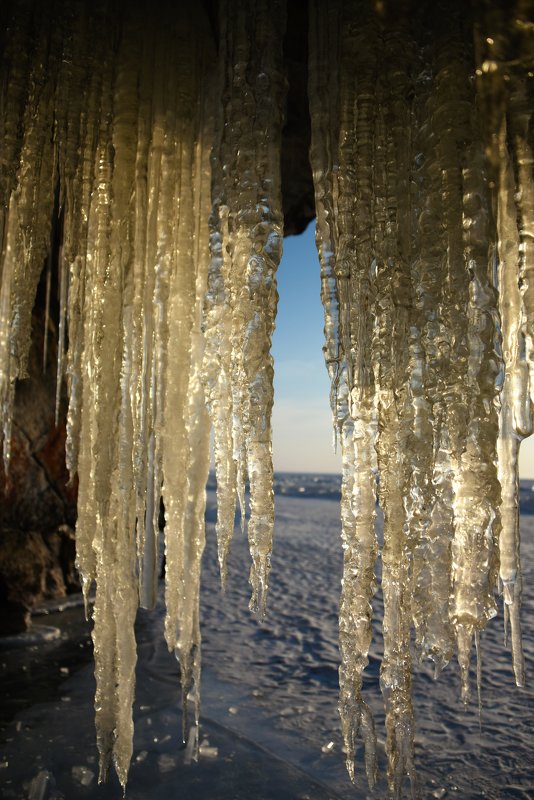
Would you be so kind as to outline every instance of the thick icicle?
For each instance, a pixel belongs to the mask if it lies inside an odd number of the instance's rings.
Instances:
[[[97,596],[103,579],[110,584],[116,631],[114,675],[116,700],[113,759],[121,785],[126,785],[133,744],[133,728],[132,709],[134,694],[136,651],[134,625],[138,602],[135,574],[136,554],[134,541],[135,519],[135,501],[132,466],[133,431],[130,389],[132,361],[131,348],[132,318],[132,248],[130,243],[134,233],[132,225],[132,196],[135,179],[138,97],[138,55],[142,34],[142,24],[137,14],[132,13],[123,26],[123,36],[114,78],[113,119],[111,136],[114,158],[111,190],[113,199],[109,245],[110,250],[109,273],[115,277],[116,283],[112,290],[116,304],[107,299],[106,305],[115,318],[105,322],[106,340],[108,334],[118,340],[120,349],[117,355],[112,379],[116,400],[111,404],[120,410],[117,422],[116,440],[112,455],[111,480],[107,527],[115,531],[114,539],[97,574]]]
[[[79,538],[86,543],[90,569],[81,561],[86,586],[93,576],[96,581],[93,639],[95,654],[97,736],[100,754],[100,780],[105,779],[112,758],[121,783],[125,786],[131,757],[133,728],[131,710],[133,699],[135,660],[135,641],[133,627],[137,605],[131,460],[132,426],[129,396],[130,357],[128,335],[131,326],[130,233],[131,201],[136,151],[137,73],[135,64],[139,32],[135,15],[125,27],[115,66],[108,49],[103,62],[95,182],[89,209],[88,244],[84,304],[83,397],[79,475],[80,514],[78,524]],[[109,414],[109,407],[118,409],[119,414]]]
[[[463,219],[465,268],[469,277],[467,317],[467,369],[463,383],[466,397],[467,426],[454,486],[455,534],[452,547],[453,571],[453,589],[452,618],[457,634],[459,660],[462,671],[462,694],[467,700],[469,664],[473,636],[478,642],[479,632],[496,613],[495,598],[498,553],[497,543],[500,520],[499,508],[501,498],[495,465],[498,424],[496,383],[500,361],[496,348],[497,330],[497,299],[491,280],[493,249],[490,245],[491,208],[483,171],[484,164],[480,133],[481,122],[473,99],[467,97],[470,107],[469,118],[466,122],[466,147],[468,166],[463,166]],[[467,75],[463,81],[464,91],[471,85]]]
[[[410,392],[411,343],[410,339],[413,323],[411,271],[412,225],[412,200],[410,188],[410,168],[412,152],[410,129],[412,108],[402,100],[413,93],[411,70],[413,48],[408,25],[399,22],[380,32],[382,65],[374,139],[374,207],[372,231],[376,265],[376,320],[374,365],[378,399],[378,435],[377,444],[380,502],[384,512],[384,545],[382,551],[382,566],[384,654],[380,677],[386,712],[386,747],[390,793],[399,798],[404,776],[408,775],[415,795],[414,735],[415,729],[411,695],[412,669],[410,639],[412,595],[411,574],[413,543],[408,522],[408,501],[412,464],[415,459],[412,436],[413,414]]]
[[[216,527],[221,584],[225,588],[227,572],[227,559],[234,529],[237,497],[237,464],[234,455],[233,433],[234,427],[232,380],[232,334],[233,318],[231,308],[231,281],[232,269],[230,253],[226,244],[228,237],[228,209],[224,201],[223,165],[218,155],[222,144],[223,124],[217,125],[212,162],[212,193],[213,205],[209,219],[211,263],[209,267],[203,321],[205,344],[203,374],[207,405],[214,431],[214,455],[217,484],[217,516]],[[221,24],[219,61],[223,65],[227,63],[227,48],[226,21],[222,16]],[[223,91],[225,70],[220,70],[217,82],[219,94]],[[244,519],[244,508],[241,523]]]
[[[353,776],[356,737],[360,729],[365,742],[367,771],[370,783],[374,782],[374,733],[369,711],[361,696],[361,683],[371,639],[371,598],[374,588],[374,561],[376,556],[374,448],[376,437],[374,380],[371,354],[373,326],[373,263],[370,234],[370,217],[372,206],[372,191],[370,154],[375,109],[371,99],[376,72],[377,46],[375,25],[366,13],[357,27],[354,23],[360,8],[348,7],[341,16],[339,112],[337,225],[338,245],[335,266],[340,308],[340,337],[344,356],[347,385],[348,417],[342,432],[342,449],[345,468],[352,471],[352,476],[345,475],[342,502],[345,506],[343,587],[340,608],[340,646],[342,654],[340,673],[340,708],[345,740],[349,773]],[[354,639],[354,632],[362,622],[360,634]],[[363,74],[356,84],[355,77],[361,68]]]
[[[95,658],[96,697],[95,701],[97,740],[100,756],[100,781],[106,778],[112,757],[117,710],[117,696],[115,691],[116,623],[113,607],[111,566],[115,560],[114,545],[116,525],[110,526],[110,480],[113,468],[114,444],[117,439],[116,417],[106,413],[108,407],[117,407],[117,383],[121,342],[118,276],[110,271],[109,239],[111,231],[111,200],[113,165],[111,158],[112,92],[112,62],[109,54],[103,65],[103,78],[100,99],[100,120],[96,155],[95,190],[92,194],[89,215],[86,291],[84,313],[83,392],[83,414],[81,422],[81,440],[85,451],[80,452],[79,477],[79,510],[77,533],[80,542],[86,542],[90,560],[88,567],[84,564],[78,551],[78,562],[87,592],[90,579],[97,580],[93,635]]]
[[[362,680],[372,636],[370,600],[374,592],[374,567],[377,549],[374,526],[376,489],[374,471],[375,406],[372,372],[364,366],[370,364],[369,355],[360,355],[363,369],[354,368],[353,340],[369,354],[371,341],[357,335],[363,327],[351,331],[351,266],[354,261],[352,223],[352,209],[355,187],[345,170],[346,163],[352,163],[352,148],[355,144],[352,129],[351,94],[354,65],[350,62],[351,50],[346,51],[349,61],[341,62],[343,82],[337,99],[337,63],[332,57],[343,21],[338,22],[336,4],[312,4],[310,24],[310,109],[312,120],[311,159],[315,185],[317,213],[317,241],[321,263],[322,297],[325,309],[325,357],[332,385],[331,399],[335,430],[339,430],[343,462],[342,501],[341,511],[344,564],[340,610],[340,711],[349,773],[353,779],[357,736],[361,733],[365,741],[367,774],[371,785],[376,776],[375,737],[370,711],[362,696]],[[371,312],[368,295],[371,264],[364,251],[361,255],[360,304],[355,299],[353,308],[365,319]],[[338,122],[338,102],[342,116]],[[361,231],[366,223],[361,219]],[[351,398],[353,387],[356,400]]]
[[[198,730],[200,706],[200,636],[199,611],[201,558],[204,548],[205,485],[208,477],[210,428],[202,379],[204,341],[201,332],[201,324],[209,260],[209,242],[207,222],[210,204],[209,142],[212,134],[209,117],[204,114],[201,123],[200,139],[195,149],[193,169],[194,173],[194,225],[193,258],[196,269],[195,296],[193,303],[194,314],[190,339],[191,367],[189,376],[187,409],[187,431],[190,459],[187,481],[183,529],[179,541],[178,585],[172,586],[172,572],[167,573],[166,598],[173,592],[176,598],[175,617],[171,616],[174,603],[167,606],[166,633],[169,646],[175,648],[180,664],[181,673],[183,718],[183,741],[188,741],[188,699],[193,699],[194,709],[195,741],[198,746]],[[166,531],[166,537],[173,534]],[[201,113],[207,110],[201,107]]]
[[[176,187],[179,215],[173,234],[176,238],[175,257],[169,277],[169,344],[165,365],[162,452],[163,495],[166,522],[165,533],[165,594],[167,610],[165,632],[168,648],[175,651],[180,664],[183,712],[182,717],[184,743],[188,738],[188,696],[194,700],[195,736],[197,740],[200,694],[200,648],[199,603],[201,559],[204,548],[205,487],[209,462],[209,426],[201,378],[203,348],[201,321],[209,260],[208,212],[211,205],[209,155],[211,136],[210,120],[199,84],[205,53],[198,48],[183,19],[179,35],[183,37],[176,66],[176,89],[180,106],[178,137],[180,144],[178,182]],[[191,75],[190,63],[199,64],[198,72]],[[197,54],[189,52],[192,45]]]
[[[517,685],[524,686],[524,669],[519,616],[521,601],[521,585],[518,494],[518,457],[521,440],[532,433],[532,319],[533,297],[532,233],[534,224],[534,210],[532,189],[533,165],[532,136],[530,132],[532,111],[532,4],[519,2],[508,4],[479,4],[476,33],[478,89],[484,113],[486,151],[494,192],[498,246],[498,268],[499,310],[501,319],[503,371],[500,404],[498,451],[498,470],[502,493],[502,528],[499,539],[500,573],[505,605],[505,617],[510,623],[513,664]]]
[[[435,85],[438,81],[446,87],[446,79],[440,76],[439,64],[433,67],[432,54],[422,50],[415,66],[414,130],[414,179],[416,191],[414,206],[417,212],[416,241],[412,273],[415,296],[414,320],[420,339],[415,351],[412,373],[412,401],[414,405],[414,452],[417,464],[412,482],[418,499],[411,509],[410,523],[411,535],[414,541],[412,613],[415,627],[416,643],[421,655],[434,659],[437,673],[447,663],[453,651],[453,639],[448,617],[448,603],[450,588],[450,541],[452,533],[452,503],[449,458],[441,408],[440,375],[442,370],[444,329],[442,296],[445,274],[443,263],[444,244],[441,217],[441,176],[437,144],[440,136],[440,122],[437,112],[440,102],[440,94]]]
[[[273,399],[273,372],[270,348],[277,299],[275,273],[281,256],[282,226],[280,177],[280,150],[283,94],[282,45],[285,22],[285,9],[283,1],[254,3],[220,4],[221,33],[222,117],[219,121],[219,143],[216,149],[215,173],[220,175],[220,196],[215,198],[214,222],[221,236],[222,260],[218,254],[217,233],[212,232],[213,259],[210,280],[209,315],[213,318],[220,302],[231,319],[229,334],[230,363],[227,377],[228,343],[226,332],[222,331],[221,374],[219,386],[215,384],[212,361],[207,363],[208,395],[215,422],[217,467],[221,482],[219,497],[224,492],[235,469],[238,495],[243,519],[245,514],[244,486],[247,475],[250,487],[250,515],[248,533],[252,564],[250,578],[252,589],[251,608],[265,614],[274,521],[270,417]],[[233,521],[232,499],[231,495],[220,522],[220,558],[223,569]],[[232,415],[232,439],[234,467],[229,464],[228,431],[219,417],[228,404],[228,377],[230,384]],[[224,286],[214,292],[219,268]]]

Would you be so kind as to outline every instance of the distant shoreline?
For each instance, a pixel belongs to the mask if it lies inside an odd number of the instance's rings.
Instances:
[[[322,499],[340,501],[341,497],[341,473],[291,472],[281,471],[274,474],[274,490],[275,496]],[[519,502],[521,514],[534,514],[534,479],[521,479],[519,483]],[[216,480],[214,471],[210,471],[207,487],[210,491],[216,489]]]

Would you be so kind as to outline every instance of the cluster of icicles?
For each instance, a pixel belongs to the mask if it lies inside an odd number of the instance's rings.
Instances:
[[[94,615],[97,735],[103,779],[112,760],[124,786],[132,753],[132,710],[136,648],[133,628],[137,606],[153,606],[157,596],[160,500],[165,512],[165,637],[180,663],[185,723],[191,697],[198,728],[200,659],[199,592],[210,432],[213,428],[218,495],[217,535],[223,584],[237,503],[245,510],[245,485],[249,487],[248,535],[251,555],[252,609],[265,611],[274,516],[270,424],[273,395],[270,347],[276,308],[276,272],[282,241],[280,150],[284,100],[284,0],[221,0],[216,16],[217,40],[199,3],[128,4],[120,15],[116,4],[83,0],[15,1],[3,13],[0,191],[1,197],[0,393],[5,463],[8,469],[15,380],[26,374],[35,291],[55,233],[59,281],[58,408],[63,378],[68,383],[67,464],[79,478],[77,557],[85,594],[96,584]],[[311,0],[309,40],[311,144],[332,410],[343,457],[342,518],[344,573],[340,610],[340,708],[349,772],[353,775],[357,737],[363,737],[368,780],[376,779],[374,725],[361,691],[372,635],[371,610],[378,546],[375,528],[377,495],[384,517],[382,568],[384,653],[380,677],[386,712],[388,777],[391,793],[398,796],[406,773],[414,784],[411,678],[413,653],[435,660],[437,672],[457,653],[466,700],[471,651],[503,592],[517,684],[524,682],[519,623],[520,591],[516,457],[521,439],[531,433],[530,365],[534,331],[533,20],[530,3],[474,3],[473,20],[464,3],[374,3],[369,0]]]

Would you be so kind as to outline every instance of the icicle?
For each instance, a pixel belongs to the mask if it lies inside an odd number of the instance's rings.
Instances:
[[[500,577],[503,585],[504,601],[508,606],[511,644],[516,682],[519,686],[524,686],[524,669],[519,618],[521,583],[519,555],[518,453],[521,439],[532,432],[532,423],[528,382],[528,365],[525,359],[523,336],[521,329],[521,295],[519,285],[517,215],[514,200],[514,185],[506,147],[506,129],[504,121],[500,139],[501,145],[497,223],[499,236],[499,258],[500,262],[499,279],[500,301],[499,305],[503,335],[504,384],[501,394],[501,407],[499,423],[498,456],[498,469],[502,492],[502,505],[501,509],[502,527],[499,543],[500,553]]]
[[[338,430],[342,424],[346,410],[341,411],[342,417],[337,419],[338,395],[342,365],[342,352],[340,346],[339,296],[335,272],[335,257],[337,250],[337,160],[335,152],[339,134],[337,129],[339,116],[337,105],[337,51],[339,35],[338,7],[336,3],[328,3],[328,13],[324,16],[313,1],[310,5],[310,44],[313,53],[309,63],[309,79],[310,113],[312,120],[310,159],[313,172],[317,220],[316,225],[316,240],[321,268],[321,298],[324,306],[325,360],[331,384],[330,402],[334,419],[334,442],[336,446]]]
[[[501,319],[503,368],[501,382],[498,452],[498,471],[502,494],[502,528],[499,539],[500,573],[505,605],[505,621],[510,625],[510,638],[516,684],[524,686],[524,668],[519,617],[521,589],[518,489],[518,457],[521,440],[532,433],[532,311],[533,303],[531,234],[534,222],[532,195],[532,142],[528,132],[532,113],[531,93],[532,11],[529,5],[518,2],[495,7],[481,5],[478,11],[475,41],[477,49],[477,86],[484,114],[486,134],[486,151],[494,193],[498,242],[498,268],[499,310]]]
[[[93,637],[95,660],[96,696],[95,700],[97,741],[100,757],[100,781],[107,778],[113,750],[117,708],[117,696],[115,692],[116,624],[113,607],[111,566],[115,561],[113,544],[117,534],[115,523],[108,527],[110,505],[109,484],[112,477],[114,444],[117,440],[116,416],[111,419],[105,412],[106,407],[117,407],[117,370],[121,339],[117,326],[117,315],[120,323],[120,310],[117,306],[115,277],[108,283],[109,268],[110,202],[112,174],[111,149],[111,82],[112,66],[108,57],[103,66],[104,79],[101,100],[101,114],[96,163],[95,186],[89,213],[88,262],[84,324],[85,330],[83,364],[84,412],[81,423],[81,439],[88,452],[80,452],[79,474],[79,507],[77,534],[80,542],[85,542],[90,560],[88,565],[84,564],[78,551],[78,561],[85,586],[93,577],[97,582],[94,615]],[[108,318],[106,300],[113,307],[113,318]],[[111,325],[110,338],[102,336],[102,332],[108,333],[107,322]]]
[[[418,360],[413,362],[412,381],[412,402],[414,406],[414,452],[417,463],[417,471],[412,480],[417,483],[418,503],[412,507],[409,522],[414,545],[413,564],[413,616],[418,649],[422,655],[433,659],[438,673],[450,658],[453,650],[453,640],[447,612],[450,584],[449,554],[452,529],[452,504],[449,459],[440,403],[440,372],[442,368],[443,312],[442,293],[446,273],[442,263],[445,246],[442,233],[440,193],[441,178],[437,144],[440,134],[440,122],[436,114],[440,97],[431,76],[440,71],[432,65],[432,54],[423,50],[415,66],[414,133],[414,177],[418,192],[414,206],[417,213],[416,240],[412,276],[415,293],[414,321],[420,333]]]
[[[120,542],[119,520],[114,514],[116,499],[112,486],[116,481],[113,476],[116,464],[118,437],[118,418],[108,413],[109,408],[120,408],[120,373],[122,344],[121,269],[110,249],[113,227],[111,202],[114,180],[112,153],[113,139],[113,64],[110,51],[102,64],[102,90],[100,100],[100,122],[96,155],[95,187],[90,201],[86,288],[84,319],[83,388],[84,392],[81,428],[82,443],[89,449],[90,455],[80,453],[79,476],[79,514],[77,530],[80,539],[88,541],[91,559],[89,567],[96,581],[93,637],[95,656],[97,742],[100,755],[100,780],[105,780],[115,750],[120,694],[126,688],[123,684],[117,693],[118,639],[119,634],[114,606],[114,587],[120,576],[113,575],[119,567],[117,549]],[[118,753],[116,766],[119,777],[124,784],[126,766]],[[115,212],[119,219],[124,210],[119,206]],[[87,570],[82,566],[82,574],[87,583]]]
[[[237,462],[234,458],[233,432],[234,428],[232,380],[232,332],[233,320],[231,300],[231,281],[232,267],[229,249],[225,244],[228,240],[228,207],[224,204],[223,165],[219,157],[224,127],[219,121],[216,131],[216,138],[212,163],[212,191],[213,205],[209,220],[211,262],[209,267],[203,321],[205,340],[203,375],[207,404],[214,431],[214,454],[217,483],[217,516],[216,527],[221,583],[224,590],[227,574],[227,559],[234,529],[236,506],[238,495],[241,508],[241,527],[243,528],[245,517],[244,502],[242,486],[238,486]],[[219,58],[222,65],[227,63],[227,47],[226,18],[221,16],[220,44]],[[223,94],[225,70],[220,70],[217,90]]]
[[[59,320],[57,366],[55,407],[55,424],[58,425],[64,372],[65,354],[66,326],[66,322],[68,290],[68,266],[61,247],[59,258],[60,265],[59,276],[59,301],[60,315]]]
[[[200,323],[209,261],[207,216],[210,205],[209,130],[202,117],[204,105],[198,82],[205,55],[195,47],[192,33],[183,19],[178,34],[182,39],[175,68],[175,89],[179,109],[177,138],[180,149],[177,154],[176,188],[179,214],[175,230],[175,256],[169,276],[168,348],[163,379],[165,387],[162,436],[163,495],[165,507],[165,594],[166,604],[165,637],[170,650],[174,650],[179,661],[181,678],[183,741],[188,741],[188,696],[193,697],[195,710],[195,738],[198,730],[200,665],[199,600],[201,560],[204,547],[204,526],[205,490],[209,461],[209,427],[200,375],[203,356]],[[191,63],[199,64],[199,71],[191,74]],[[200,137],[196,146],[194,136]]]
[[[379,89],[379,104],[375,129],[374,224],[374,245],[377,268],[375,353],[373,358],[378,397],[378,440],[379,497],[384,513],[384,535],[382,583],[384,599],[384,652],[380,680],[385,703],[389,786],[392,795],[400,796],[404,774],[409,776],[413,795],[416,790],[414,755],[415,724],[411,696],[411,668],[410,637],[412,594],[411,572],[413,543],[408,524],[408,492],[414,455],[412,442],[413,414],[410,373],[411,360],[410,335],[413,325],[411,271],[410,266],[413,231],[409,170],[412,145],[410,134],[411,108],[400,99],[412,94],[411,64],[413,47],[407,27],[400,22],[384,31],[381,52],[384,62],[383,81]],[[382,112],[388,108],[388,117]]]
[[[52,279],[52,268],[50,254],[47,259],[46,268],[45,304],[45,314],[43,336],[43,373],[46,372],[48,353],[49,330],[50,316],[51,287]]]
[[[350,776],[354,775],[355,740],[360,728],[364,734],[371,726],[362,724],[369,713],[361,695],[362,674],[371,641],[371,597],[374,589],[375,531],[375,486],[373,449],[376,437],[374,385],[371,362],[373,289],[371,282],[373,263],[370,245],[370,216],[372,207],[369,154],[372,143],[374,108],[371,98],[376,66],[376,33],[373,22],[365,16],[357,29],[353,23],[357,8],[350,8],[340,18],[340,67],[337,224],[338,250],[334,267],[340,304],[340,337],[345,363],[349,419],[342,430],[342,450],[344,463],[353,473],[348,482],[345,478],[342,505],[346,504],[343,535],[345,549],[343,585],[340,612],[340,641],[342,656],[340,675],[340,707]],[[369,779],[372,786],[375,776],[374,735],[365,737],[366,764],[371,767]],[[361,633],[356,638],[351,620],[353,610],[363,622]],[[362,82],[355,85],[355,74],[359,67],[363,67]],[[350,431],[352,441],[346,440]],[[351,513],[355,520],[350,524]]]
[[[104,232],[108,226],[110,153],[107,149],[111,95],[109,53],[109,28],[99,8],[95,20],[108,34],[98,38],[98,46],[88,64],[84,65],[90,78],[87,102],[87,116],[80,109],[81,138],[82,146],[75,177],[76,201],[72,207],[67,206],[65,214],[65,231],[71,231],[73,251],[64,253],[70,262],[70,290],[68,296],[68,317],[69,347],[67,361],[69,400],[67,431],[66,459],[72,480],[77,472],[79,479],[76,555],[87,609],[88,595],[96,575],[95,518],[98,502],[96,468],[93,451],[99,440],[97,416],[105,408],[99,408],[97,400],[99,389],[97,366],[100,327],[98,321],[100,298],[98,292],[98,258],[100,258],[100,280],[105,278],[107,263]],[[100,475],[100,482],[105,484],[110,472]],[[99,512],[96,524],[101,525],[102,520]],[[99,227],[104,229],[99,236]]]
[[[88,245],[90,204],[95,176],[94,169],[100,113],[100,100],[103,64],[107,40],[105,36],[96,35],[96,31],[103,30],[105,25],[102,9],[96,6],[89,20],[81,16],[84,21],[75,52],[80,56],[80,86],[74,85],[70,104],[78,119],[80,148],[72,183],[72,191],[65,190],[64,229],[63,254],[69,265],[67,320],[69,344],[67,354],[66,367],[69,401],[67,417],[66,463],[72,480],[78,471],[82,439],[80,430],[84,391],[82,369],[82,358],[84,350],[84,323],[86,270],[90,268],[91,258]],[[88,40],[96,43],[88,54],[83,44]]]
[[[117,422],[116,440],[111,458],[109,510],[106,526],[116,531],[97,574],[97,596],[103,581],[110,583],[116,632],[114,674],[115,686],[107,689],[116,695],[116,705],[113,750],[113,761],[121,784],[125,788],[133,746],[133,729],[132,708],[134,696],[136,653],[134,625],[138,603],[138,594],[135,577],[136,559],[135,538],[135,496],[132,465],[133,429],[130,390],[132,359],[131,337],[133,330],[132,310],[133,291],[132,248],[130,243],[134,234],[132,223],[132,196],[134,187],[137,142],[138,80],[138,54],[143,33],[142,23],[137,14],[131,13],[123,26],[123,37],[118,54],[114,80],[113,117],[111,136],[114,157],[111,189],[113,201],[109,239],[109,275],[114,276],[113,299],[108,295],[106,303],[109,313],[114,315],[113,326],[109,318],[105,322],[107,345],[111,344],[108,334],[119,341],[111,382],[116,399],[111,404],[120,410]]]
[[[355,187],[344,168],[351,159],[354,142],[351,126],[351,86],[354,64],[342,62],[345,84],[341,84],[339,102],[336,93],[336,63],[332,57],[337,43],[338,25],[336,4],[312,4],[310,24],[310,111],[312,119],[312,136],[311,157],[317,204],[317,241],[321,263],[322,297],[325,308],[326,360],[332,384],[331,399],[335,430],[339,428],[343,462],[342,503],[341,511],[344,566],[340,607],[340,710],[349,774],[353,780],[357,736],[361,733],[365,741],[367,774],[371,786],[376,778],[375,734],[370,711],[362,696],[362,680],[372,636],[370,600],[374,592],[374,566],[377,550],[375,531],[375,486],[374,467],[375,411],[372,372],[354,366],[353,342],[370,351],[370,339],[363,336],[364,329],[361,322],[358,335],[351,332],[351,306],[349,298],[353,235],[350,231]],[[363,251],[358,264],[362,271],[363,291],[353,307],[364,321],[370,312],[366,293],[365,272],[370,275],[371,261]],[[360,367],[371,360],[360,356]],[[338,101],[342,116],[338,123]],[[354,400],[350,397],[355,379]],[[339,183],[336,177],[339,162]]]
[[[355,423],[348,412],[348,399],[346,385],[342,374],[337,395],[337,412],[339,416],[341,403],[345,404],[346,414],[340,433],[343,469],[341,514],[344,561],[339,617],[341,662],[340,669],[340,693],[339,708],[345,745],[347,770],[354,781],[354,763],[358,735],[362,735],[365,745],[365,762],[369,782],[372,786],[377,778],[376,747],[374,725],[370,710],[362,696],[363,671],[368,662],[368,654],[372,638],[372,609],[370,601],[375,589],[374,569],[377,552],[376,538],[374,529],[376,490],[374,473],[366,467],[374,461],[372,450],[375,427],[373,406],[361,406],[360,418]]]
[[[468,696],[469,655],[473,634],[478,641],[479,631],[496,612],[494,596],[496,585],[497,541],[499,524],[500,489],[495,468],[496,455],[495,446],[498,427],[495,386],[499,365],[499,358],[495,349],[497,322],[496,296],[489,279],[492,252],[488,245],[490,212],[483,172],[482,152],[479,137],[469,147],[469,167],[464,169],[463,221],[466,265],[470,275],[468,311],[468,357],[465,381],[468,399],[466,439],[455,482],[455,519],[456,531],[453,543],[453,602],[452,613],[458,636],[466,640],[458,650],[466,657],[461,661],[462,675],[462,691],[465,701]]]
[[[207,317],[217,315],[217,306],[222,303],[231,318],[229,334],[230,360],[228,377],[228,337],[222,330],[222,367],[221,386],[216,386],[209,343],[207,365],[208,395],[215,424],[217,468],[220,481],[219,498],[234,473],[243,522],[245,515],[244,484],[247,475],[250,483],[250,515],[248,533],[252,564],[250,578],[252,589],[251,608],[265,614],[274,521],[270,419],[273,398],[271,357],[269,353],[277,300],[275,274],[281,254],[282,225],[279,158],[282,117],[282,45],[285,17],[284,2],[262,0],[252,6],[244,1],[236,4],[221,3],[221,62],[223,110],[215,170],[220,170],[220,197],[215,198],[214,225],[219,225],[223,257],[218,258],[216,234],[212,232],[213,259]],[[221,563],[223,570],[233,522],[232,496],[219,523]],[[228,405],[228,378],[231,398],[233,457],[235,468],[229,464],[228,433],[219,416]],[[224,293],[212,294],[219,268],[224,284]],[[207,331],[209,336],[212,323],[208,322]]]
[[[175,647],[181,670],[183,719],[183,742],[188,741],[188,699],[192,698],[194,706],[195,751],[198,747],[198,731],[200,707],[200,636],[199,611],[201,559],[204,548],[205,485],[208,478],[210,429],[202,381],[204,341],[201,332],[201,320],[206,290],[209,256],[207,220],[210,202],[209,142],[211,138],[211,119],[207,117],[203,98],[200,98],[200,111],[205,113],[201,123],[200,137],[195,149],[193,168],[194,208],[193,273],[196,277],[191,336],[191,367],[188,386],[187,425],[190,458],[184,515],[183,532],[179,542],[178,586],[172,586],[172,573],[168,571],[166,596],[173,592],[176,598],[175,617],[170,616],[174,604],[167,605],[166,633],[169,646]],[[174,534],[166,530],[166,537]]]
[[[140,86],[136,172],[134,266],[135,270],[133,368],[132,376],[134,415],[134,475],[136,495],[137,539],[140,603],[148,609],[155,606],[157,594],[157,570],[159,555],[158,519],[161,487],[155,479],[156,439],[154,428],[157,414],[156,399],[155,294],[158,215],[165,127],[162,105],[163,81],[159,80],[165,51],[156,49],[156,31],[151,23],[145,28]]]
[[[203,376],[207,404],[214,430],[214,451],[217,482],[217,517],[216,526],[221,583],[225,587],[227,572],[226,563],[230,544],[233,534],[237,496],[236,485],[236,464],[233,457],[232,421],[230,314],[226,285],[229,275],[228,265],[224,266],[224,259],[228,260],[228,254],[223,252],[223,237],[221,228],[217,163],[215,165],[213,178],[214,204],[210,218],[210,239],[211,261],[209,268],[204,313],[204,330],[206,342],[204,355]]]
[[[186,425],[186,403],[190,364],[190,341],[193,311],[195,279],[191,255],[192,211],[192,152],[194,132],[191,119],[194,87],[194,74],[187,80],[185,66],[187,53],[193,53],[191,42],[185,43],[185,52],[181,54],[178,47],[173,68],[166,77],[159,98],[160,106],[155,106],[154,133],[158,135],[161,148],[154,221],[151,260],[146,266],[154,270],[152,324],[153,344],[151,370],[149,381],[151,448],[147,478],[147,495],[150,499],[150,509],[147,505],[145,528],[145,559],[143,573],[146,589],[156,597],[159,548],[159,507],[161,494],[165,497],[166,604],[167,608],[166,636],[169,649],[176,645],[169,635],[168,624],[177,614],[176,604],[181,602],[175,590],[171,595],[169,587],[180,585],[180,552],[186,496],[188,451]],[[180,35],[179,28],[170,28],[161,53],[162,67],[173,35]],[[168,95],[171,107],[167,110],[164,100]]]

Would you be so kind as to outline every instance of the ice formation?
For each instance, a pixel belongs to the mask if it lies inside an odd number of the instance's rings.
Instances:
[[[273,369],[270,348],[277,302],[275,272],[282,254],[283,223],[281,205],[280,154],[284,84],[282,54],[285,15],[282,1],[259,2],[252,12],[248,0],[220,2],[220,81],[217,94],[221,107],[213,158],[213,208],[210,220],[212,259],[209,274],[205,314],[206,349],[205,376],[207,399],[214,425],[218,512],[217,531],[222,582],[226,580],[226,559],[234,527],[236,500],[240,500],[241,520],[245,519],[245,481],[248,474],[250,490],[250,515],[248,533],[252,562],[250,579],[252,587],[251,609],[265,612],[274,522],[270,417],[273,400]]]
[[[165,511],[165,639],[180,661],[186,740],[195,742],[186,729],[189,698],[198,724],[200,663],[199,591],[211,425],[218,490],[217,531],[222,582],[238,501],[245,521],[245,484],[250,490],[251,608],[265,612],[274,519],[270,418],[273,396],[270,348],[276,308],[276,273],[282,242],[280,151],[284,104],[284,0],[222,0],[213,16],[217,44],[202,7],[162,1],[152,13],[143,3],[15,0],[2,9],[0,212],[0,391],[4,464],[9,467],[15,380],[26,375],[33,302],[42,270],[58,269],[59,310],[57,414],[64,377],[68,385],[67,466],[79,479],[77,557],[86,598],[95,584],[94,627],[97,735],[103,779],[112,761],[124,786],[132,753],[136,609],[155,605],[160,564],[159,521]],[[433,658],[438,673],[456,652],[467,701],[471,652],[488,620],[496,614],[496,594],[502,590],[517,684],[525,682],[519,619],[521,596],[517,492],[519,444],[532,430],[534,219],[532,108],[534,69],[534,8],[531,2],[384,3],[367,0],[310,0],[309,91],[318,242],[334,429],[343,454],[342,521],[344,572],[340,610],[340,711],[349,772],[353,776],[358,736],[363,737],[368,781],[376,781],[375,726],[361,689],[372,638],[372,598],[377,586],[376,500],[385,516],[382,567],[384,653],[380,679],[385,703],[389,790],[399,797],[405,774],[415,786],[412,656]]]
[[[310,24],[310,105],[312,121],[311,161],[314,174],[326,337],[325,356],[332,383],[331,403],[343,457],[342,510],[344,573],[340,613],[340,708],[349,772],[353,774],[357,735],[365,741],[367,773],[371,784],[375,777],[374,735],[369,710],[362,695],[362,677],[371,641],[371,601],[376,582],[375,492],[384,515],[382,570],[384,652],[380,680],[385,704],[390,793],[399,796],[404,774],[414,783],[411,628],[415,628],[415,653],[433,659],[438,673],[456,651],[462,674],[462,695],[468,699],[471,650],[485,624],[496,612],[495,593],[499,582],[510,627],[516,684],[525,682],[519,623],[521,585],[517,494],[519,441],[531,433],[532,294],[532,82],[534,17],[532,4],[475,4],[472,17],[464,5],[446,2],[401,9],[396,5],[312,0]]]

